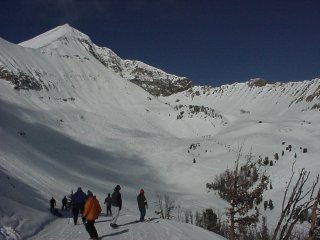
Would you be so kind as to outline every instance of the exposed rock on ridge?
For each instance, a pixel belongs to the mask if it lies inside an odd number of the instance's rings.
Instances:
[[[184,77],[179,77],[175,75],[167,73],[161,70],[136,60],[123,60],[109,48],[96,46],[91,40],[90,37],[71,27],[67,24],[65,24],[40,35],[30,40],[20,43],[21,46],[39,49],[44,54],[58,54],[68,59],[75,56],[83,56],[83,50],[100,62],[102,65],[118,74],[125,79],[134,83],[142,88],[154,96],[167,96],[184,91],[192,87],[192,81]],[[73,56],[61,55],[63,52],[62,48],[72,48]],[[80,59],[88,60],[88,56],[84,56]]]
[[[102,48],[97,46],[90,41],[85,39],[80,40],[84,43],[88,51],[100,62],[106,67],[112,70],[124,78],[134,83],[142,88],[151,94],[155,96],[168,96],[180,92],[184,91],[192,87],[192,81],[184,77],[180,77],[170,74],[166,73],[163,71],[136,60],[123,60],[111,50],[107,48]]]
[[[275,103],[274,108],[279,104],[277,103],[283,102],[289,108],[300,105],[300,103],[307,103],[302,105],[301,111],[310,110],[320,110],[320,79],[307,80],[299,82],[278,83],[270,83],[262,79],[253,79],[243,83],[236,83],[228,85],[224,85],[219,87],[201,86],[195,86],[184,92],[183,95],[194,100],[205,98],[209,98],[211,102],[230,102],[231,105],[240,105],[238,106],[244,108],[249,104],[253,104],[256,102],[262,103],[271,101]],[[246,103],[236,100],[241,98],[246,99]]]

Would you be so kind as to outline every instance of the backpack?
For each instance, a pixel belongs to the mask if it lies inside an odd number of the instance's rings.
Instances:
[[[107,197],[105,200],[105,204],[106,202],[107,206],[111,206],[113,201],[112,202],[112,198],[111,197]]]
[[[86,196],[84,192],[80,191],[77,191],[73,196],[73,202],[76,204],[84,204]]]
[[[118,207],[119,206],[119,202],[118,201],[119,195],[120,193],[116,191],[115,190],[112,194],[111,199],[112,197],[112,206]]]

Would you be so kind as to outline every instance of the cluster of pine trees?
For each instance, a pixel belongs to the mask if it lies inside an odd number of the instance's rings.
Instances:
[[[211,208],[193,214],[192,210],[188,209],[184,209],[167,195],[162,196],[158,194],[158,204],[160,217],[166,219],[175,219],[182,222],[194,224],[210,231],[214,232],[231,240],[289,240],[293,239],[298,240],[315,240],[320,239],[320,199],[319,174],[309,188],[306,186],[310,173],[303,169],[300,170],[296,182],[293,182],[295,161],[293,164],[291,177],[284,192],[282,205],[280,209],[279,218],[275,228],[270,230],[267,225],[267,219],[260,213],[259,209],[269,210],[274,210],[274,205],[272,199],[263,201],[263,194],[268,188],[272,189],[271,179],[266,174],[265,166],[264,162],[259,159],[255,161],[250,153],[244,156],[244,164],[240,164],[240,157],[242,157],[242,147],[237,151],[237,157],[233,169],[227,169],[222,173],[214,178],[214,182],[205,184],[208,190],[217,192],[219,196],[227,202],[228,206],[223,214],[217,213]],[[310,228],[307,232],[295,227],[298,222],[302,223],[306,221],[310,224]]]
[[[211,230],[232,240],[263,239],[278,240],[301,239],[315,240],[319,238],[320,221],[319,216],[320,190],[318,183],[319,179],[319,174],[309,188],[305,185],[311,174],[304,169],[300,169],[297,182],[293,182],[294,170],[295,161],[292,167],[292,173],[284,194],[281,210],[278,222],[275,228],[269,231],[266,223],[266,219],[262,216],[261,228],[257,228],[261,215],[258,207],[263,201],[263,194],[270,183],[271,190],[272,188],[270,177],[266,175],[266,170],[262,171],[264,164],[261,160],[254,162],[251,153],[245,156],[246,162],[241,165],[239,160],[242,154],[242,147],[237,153],[234,169],[228,169],[218,176],[216,176],[213,182],[206,185],[209,190],[217,191],[220,197],[227,201],[229,205],[226,209],[226,224],[222,224],[221,220],[213,213],[207,210],[203,212],[199,226]],[[310,229],[307,235],[296,229],[296,223],[307,221],[310,223]],[[271,209],[275,208],[271,199],[268,201],[264,201],[264,209]],[[209,224],[206,222],[211,219]],[[290,194],[289,189],[292,189]],[[317,194],[316,189],[319,189]]]

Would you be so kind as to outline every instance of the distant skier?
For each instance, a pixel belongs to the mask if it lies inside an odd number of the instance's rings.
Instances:
[[[82,214],[83,214],[85,201],[86,199],[86,195],[82,190],[80,186],[77,191],[73,196],[72,201],[72,210],[74,222],[75,225],[77,225],[77,223],[79,212]],[[83,216],[82,219],[83,223],[85,223],[85,219]]]
[[[141,189],[139,195],[137,197],[138,206],[140,213],[140,221],[143,222],[144,220],[144,219],[146,212],[146,208],[148,208],[148,206],[146,198],[144,194],[144,189]]]
[[[56,201],[53,196],[50,200],[49,205],[50,205],[50,209],[51,213],[54,213],[54,208],[56,205]]]
[[[122,200],[120,190],[121,189],[120,185],[117,185],[114,190],[113,194],[112,195],[112,206],[116,208],[114,217],[111,223],[110,224],[111,227],[117,227],[118,225],[116,223],[119,216],[120,212],[122,208]]]
[[[108,197],[106,198],[105,199],[104,204],[106,204],[106,216],[108,216],[108,215],[112,216],[111,206],[112,204],[112,199],[110,195],[110,193],[108,193]]]
[[[94,225],[96,220],[101,212],[101,207],[98,200],[96,198],[90,190],[88,190],[88,197],[85,203],[84,209],[83,216],[86,220],[86,226],[85,224],[86,229],[90,236],[90,239],[98,239],[98,236],[97,231]]]
[[[64,196],[62,200],[62,210],[61,208],[62,211],[67,210],[67,205],[68,201],[66,196]]]

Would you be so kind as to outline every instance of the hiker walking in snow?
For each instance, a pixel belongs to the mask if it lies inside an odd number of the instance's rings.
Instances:
[[[144,189],[141,189],[139,195],[137,197],[138,206],[140,213],[140,221],[143,222],[144,220],[144,219],[146,212],[146,208],[148,208],[148,206],[146,198],[144,194]]]
[[[53,197],[50,199],[49,206],[50,204],[50,210],[52,214],[54,212],[54,208],[56,205],[56,201]]]
[[[86,222],[85,227],[90,236],[90,239],[98,239],[98,234],[96,229],[94,225],[95,224],[95,220],[97,219],[101,212],[101,207],[98,200],[96,198],[90,190],[88,190],[88,194],[87,197],[88,197],[85,203],[84,208],[83,216],[86,220]]]
[[[114,217],[111,223],[110,224],[111,227],[117,227],[117,225],[116,223],[119,216],[120,212],[122,208],[122,200],[120,190],[121,189],[120,185],[117,185],[114,190],[113,194],[112,195],[112,206],[116,208]]]
[[[79,212],[83,215],[85,201],[86,199],[86,195],[82,190],[80,186],[77,191],[73,196],[72,201],[72,210],[74,222],[75,225],[77,225],[77,223]],[[82,219],[83,223],[85,223],[85,219],[83,216]]]
[[[106,216],[108,216],[108,213],[111,217],[112,215],[111,207],[112,203],[112,199],[110,195],[110,193],[108,193],[108,197],[106,198],[105,199],[104,204],[106,204]]]
[[[61,208],[62,211],[67,210],[67,203],[68,201],[66,196],[64,196],[64,198],[62,200],[62,210]]]

